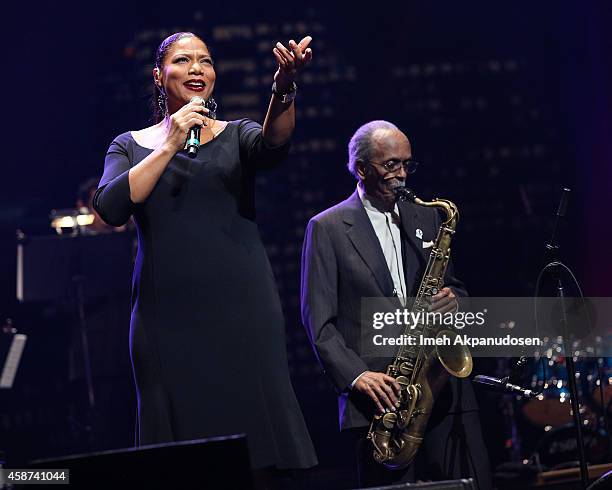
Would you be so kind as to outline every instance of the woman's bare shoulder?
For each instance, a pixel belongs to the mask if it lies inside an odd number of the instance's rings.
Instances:
[[[162,140],[163,134],[163,129],[160,122],[158,124],[145,128],[138,130],[132,130],[131,133],[132,137],[137,144],[143,147],[153,149],[157,147]]]
[[[132,130],[130,133],[135,142],[140,146],[151,149],[155,149],[162,143],[165,136],[165,131],[161,123],[139,130]],[[215,120],[210,126],[214,138],[223,131],[229,123],[228,121]]]

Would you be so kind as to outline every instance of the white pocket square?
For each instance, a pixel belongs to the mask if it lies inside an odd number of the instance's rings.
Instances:
[[[432,241],[424,242],[423,240],[422,244],[422,248],[429,248],[433,246],[434,242]]]

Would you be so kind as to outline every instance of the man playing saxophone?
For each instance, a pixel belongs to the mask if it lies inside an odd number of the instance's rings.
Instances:
[[[413,481],[417,478],[435,480],[473,477],[481,489],[490,489],[490,470],[481,432],[476,401],[469,382],[451,377],[436,399],[422,446],[414,463],[404,470],[390,470],[374,461],[370,444],[366,437],[373,414],[396,411],[401,388],[394,378],[384,373],[389,360],[363,351],[361,341],[366,326],[361,323],[361,298],[394,297],[405,307],[407,298],[414,295],[425,269],[430,247],[441,223],[437,211],[407,202],[396,202],[396,188],[404,186],[407,176],[416,169],[409,140],[395,125],[385,121],[372,121],[360,127],[350,139],[348,168],[358,182],[356,191],[347,199],[312,218],[307,227],[302,256],[302,319],[319,361],[337,389],[340,427],[357,445],[359,482],[362,487]],[[458,297],[467,295],[462,283],[454,277],[450,263],[441,289],[432,298],[430,310],[443,313],[456,311]]]

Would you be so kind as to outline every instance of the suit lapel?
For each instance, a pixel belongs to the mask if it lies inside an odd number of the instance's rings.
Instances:
[[[409,203],[398,203],[402,227],[402,251],[403,257],[404,275],[409,296],[414,296],[423,271],[429,257],[430,249],[423,249],[422,245],[423,241],[417,237],[417,229],[423,229],[424,225],[421,219],[416,205]],[[412,249],[415,253],[410,253],[407,249]]]
[[[388,297],[393,294],[393,282],[378,239],[356,190],[351,197],[346,201],[347,204],[343,220],[348,225],[347,232],[347,236],[361,257],[373,274],[383,294]]]
[[[423,249],[423,240],[417,237],[417,229],[423,229],[427,224],[422,223],[416,205],[411,203],[399,203],[398,207],[400,212],[400,216],[402,225],[402,229],[410,245],[417,251],[418,251],[419,259],[428,260],[430,250],[426,249]]]

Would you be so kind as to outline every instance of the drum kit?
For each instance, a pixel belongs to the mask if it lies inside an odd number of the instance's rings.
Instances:
[[[553,343],[532,362],[529,374],[532,390],[541,393],[536,397],[522,402],[521,410],[524,418],[532,425],[543,430],[544,434],[536,444],[535,455],[540,463],[548,467],[557,467],[575,462],[577,445],[568,385],[568,375],[562,349]],[[612,357],[597,356],[598,349],[592,347],[580,348],[576,344],[573,352],[576,369],[576,380],[586,456],[591,464],[607,462],[610,444],[606,424],[612,414]]]

